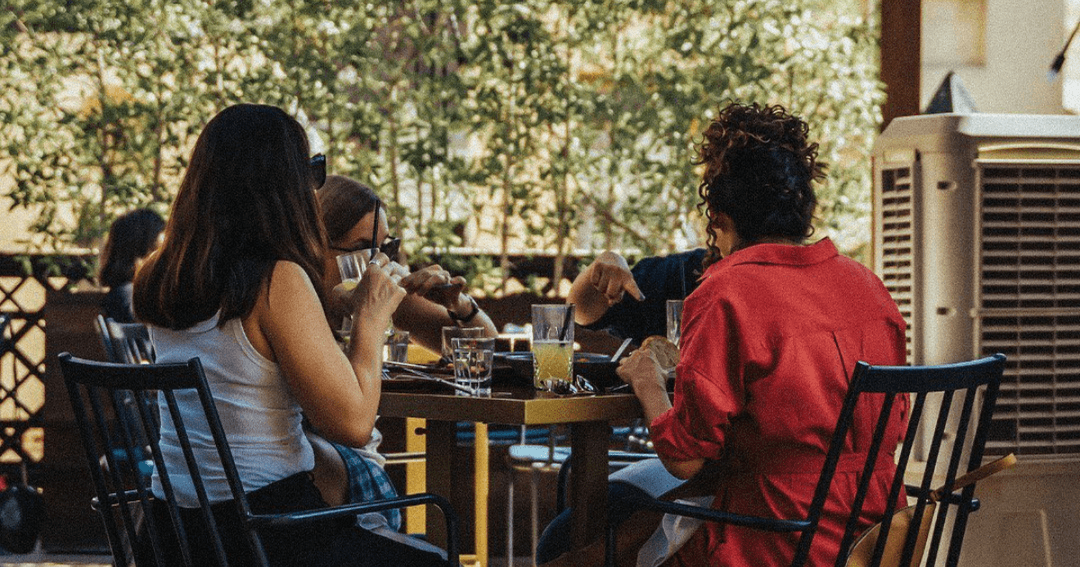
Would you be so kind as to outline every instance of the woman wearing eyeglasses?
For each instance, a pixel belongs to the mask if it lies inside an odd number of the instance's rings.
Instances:
[[[324,281],[328,287],[338,285],[341,280],[336,261],[336,255],[378,249],[378,257],[387,256],[391,261],[385,269],[399,279],[399,284],[407,292],[393,313],[393,326],[409,332],[412,340],[436,352],[441,351],[441,330],[443,326],[483,327],[488,337],[497,335],[496,327],[471,297],[464,292],[465,278],[453,276],[436,264],[410,273],[407,268],[393,261],[399,258],[401,239],[389,235],[388,223],[381,202],[371,189],[347,177],[330,174],[316,194],[330,245],[324,260]],[[397,496],[395,488],[383,468],[386,460],[377,452],[383,436],[374,428],[370,440],[363,448],[325,441],[316,431],[307,431],[319,464],[315,481],[331,504],[372,501]],[[400,512],[395,509],[359,516],[359,525],[377,534],[403,541],[411,546],[428,549],[423,542],[403,538],[397,533],[401,524]],[[330,321],[349,313],[337,309],[332,299],[327,306]]]
[[[411,273],[404,271],[400,284],[408,293],[393,315],[394,326],[410,333],[410,339],[438,353],[441,348],[441,328],[445,326],[483,327],[489,337],[498,334],[495,325],[488,316],[465,291],[466,281],[462,276],[452,276],[438,265],[432,265]],[[384,208],[373,190],[348,177],[330,174],[317,194],[321,214],[330,242],[330,253],[325,260],[325,277],[328,285],[333,285],[341,281],[334,256],[349,252],[374,248],[371,235],[376,234],[379,250],[393,260],[397,260],[401,239],[390,236]]]

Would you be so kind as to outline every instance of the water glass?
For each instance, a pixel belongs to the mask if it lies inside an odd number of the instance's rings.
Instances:
[[[442,326],[441,355],[444,361],[451,361],[453,356],[451,340],[455,338],[483,338],[486,330],[482,327],[470,327]]]
[[[537,389],[549,391],[565,391],[573,380],[574,309],[573,305],[544,304],[532,306],[532,333],[531,350],[533,355],[534,377],[534,384]]]
[[[675,346],[679,346],[681,335],[681,322],[683,306],[683,300],[667,300],[666,305],[666,329],[667,337]]]
[[[491,392],[494,351],[494,338],[459,338],[451,338],[451,344],[456,384],[471,387],[477,396],[490,396]],[[470,394],[458,389],[457,395],[465,396]]]
[[[363,273],[365,264],[363,259],[357,251],[339,255],[336,258],[342,283],[350,290],[355,287],[360,280]]]
[[[383,360],[395,362],[407,362],[409,339],[410,335],[409,332],[392,328],[387,331],[384,345]]]
[[[342,323],[339,329],[338,328],[335,332],[344,351],[348,352],[349,341],[350,342],[353,325],[353,315],[345,315],[342,319]]]

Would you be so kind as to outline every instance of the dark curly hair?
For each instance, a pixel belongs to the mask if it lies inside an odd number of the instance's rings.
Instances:
[[[802,242],[813,233],[812,221],[817,202],[812,183],[824,177],[825,164],[817,161],[818,144],[807,142],[808,125],[779,106],[748,105],[732,103],[720,111],[719,115],[705,130],[694,164],[706,166],[697,192],[702,200],[698,206],[711,219],[715,213],[726,213],[733,221],[742,248],[768,238],[781,238]],[[708,225],[708,254],[702,264],[707,267],[720,259],[713,223]]]

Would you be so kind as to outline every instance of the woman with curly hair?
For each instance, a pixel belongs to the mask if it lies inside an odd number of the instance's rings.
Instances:
[[[618,374],[633,387],[651,427],[652,441],[663,466],[677,478],[689,479],[705,469],[719,473],[712,507],[741,514],[785,518],[797,517],[810,503],[856,360],[885,366],[905,363],[905,322],[881,281],[866,267],[840,255],[828,237],[809,244],[816,201],[813,184],[822,178],[824,166],[817,161],[817,144],[808,141],[808,124],[777,106],[731,104],[706,128],[696,164],[704,167],[698,192],[708,223],[708,250],[699,287],[685,299],[674,400],[667,394],[665,377],[651,351],[639,349],[621,363]],[[706,522],[669,561],[668,565],[789,565],[799,534],[777,534]],[[858,473],[841,466],[812,548],[809,565],[833,564]],[[863,513],[867,525],[881,518],[894,466],[890,455],[879,461]],[[865,462],[858,454],[874,423],[857,423],[842,461]],[[895,406],[887,439],[902,440],[907,408],[905,399]]]

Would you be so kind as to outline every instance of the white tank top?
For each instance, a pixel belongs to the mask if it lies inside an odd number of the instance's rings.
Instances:
[[[250,492],[273,482],[314,468],[314,452],[301,427],[301,409],[292,396],[279,366],[258,353],[248,339],[239,318],[233,318],[220,327],[216,316],[185,330],[177,331],[150,326],[150,334],[156,349],[156,362],[186,362],[195,356],[200,359],[245,491]],[[202,411],[197,395],[193,393],[176,397],[211,504],[232,499],[213,440],[201,417]],[[189,477],[183,473],[186,469],[174,426],[163,398],[159,398],[161,421],[161,448],[166,466],[170,472],[179,504],[186,507],[198,507],[198,500]],[[156,471],[153,476],[153,490],[156,495],[163,496],[159,477]]]

